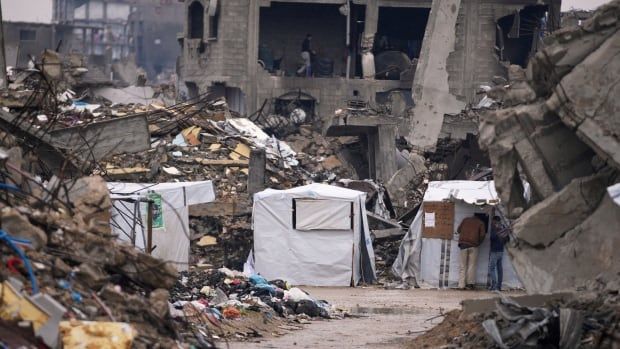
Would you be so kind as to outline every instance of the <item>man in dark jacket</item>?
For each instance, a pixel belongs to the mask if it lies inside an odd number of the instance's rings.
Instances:
[[[490,285],[489,289],[500,291],[503,279],[503,269],[502,262],[505,243],[509,240],[508,229],[503,226],[501,222],[501,218],[497,216],[494,216],[492,222],[490,233],[490,244],[489,267]]]
[[[476,279],[476,269],[478,254],[478,248],[484,239],[486,234],[484,222],[474,215],[473,216],[464,218],[457,230],[459,234],[460,262],[459,279],[459,288],[461,289],[474,287]]]

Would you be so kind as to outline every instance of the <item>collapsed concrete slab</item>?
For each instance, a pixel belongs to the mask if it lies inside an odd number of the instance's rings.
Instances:
[[[520,79],[518,83],[501,91],[493,91],[508,105],[514,106],[481,115],[480,143],[490,154],[497,190],[509,213],[515,220],[513,241],[508,250],[515,268],[528,292],[550,292],[584,287],[599,276],[609,279],[618,278],[620,267],[617,251],[620,247],[620,236],[617,228],[620,224],[620,206],[616,206],[606,189],[620,180],[620,103],[617,99],[620,76],[620,20],[620,1],[616,0],[602,7],[580,27],[561,30],[547,39],[547,45],[531,60],[527,70],[527,82]]]
[[[455,96],[450,93],[447,65],[448,57],[453,50],[456,38],[455,26],[459,12],[461,0],[451,0],[449,1],[433,1],[428,24],[422,48],[422,57],[427,57],[418,64],[414,78],[413,91],[414,99],[419,101],[414,108],[414,115],[411,121],[410,134],[407,140],[415,146],[423,149],[434,148],[438,136],[442,127],[444,114],[460,112],[465,106],[465,102],[457,100]]]

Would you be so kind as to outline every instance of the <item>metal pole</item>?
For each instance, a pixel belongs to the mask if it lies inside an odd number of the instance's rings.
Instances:
[[[151,255],[152,249],[152,240],[153,224],[152,219],[153,221],[153,201],[149,199],[148,203],[147,212],[147,237],[146,252]]]
[[[6,88],[8,84],[7,82],[6,69],[6,64],[5,43],[2,12],[1,3],[0,5],[0,88]]]

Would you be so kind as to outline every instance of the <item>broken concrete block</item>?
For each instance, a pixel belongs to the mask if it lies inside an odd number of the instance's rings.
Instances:
[[[159,288],[151,292],[149,296],[149,303],[151,306],[154,313],[160,318],[165,318],[169,313],[169,308],[168,299],[170,298],[170,294],[168,290]]]
[[[22,149],[19,147],[11,147],[7,152],[8,157],[7,162],[13,166],[7,166],[7,170],[11,180],[16,186],[21,186],[23,177],[19,170],[22,170],[22,166],[24,162]]]
[[[616,118],[610,116],[617,114],[620,109],[620,100],[609,96],[620,96],[620,86],[617,82],[618,76],[610,72],[620,72],[620,61],[618,57],[620,53],[620,32],[616,32],[564,77],[554,89],[554,94],[546,103],[555,110],[566,125],[572,128],[577,128],[577,135],[595,150],[598,155],[606,159],[617,168],[620,169],[620,121]]]
[[[119,268],[123,271],[145,285],[154,288],[171,288],[177,280],[178,272],[172,263],[166,262],[147,254],[141,253],[131,246],[127,246],[123,250],[128,261]]]
[[[411,153],[408,158],[406,166],[397,171],[389,180],[385,186],[393,201],[398,204],[402,204],[406,199],[406,191],[404,190],[411,182],[417,178],[421,178],[421,175],[427,172],[427,169],[425,165],[425,159],[421,156],[415,153]]]
[[[333,155],[328,157],[324,160],[321,163],[324,169],[328,170],[332,170],[336,168],[341,167],[343,166],[342,162],[339,160],[337,156]]]
[[[82,263],[78,268],[76,272],[76,277],[90,288],[97,289],[104,285],[107,280],[107,273],[101,267],[88,263]]]
[[[0,212],[0,221],[2,229],[14,237],[29,240],[32,244],[33,248],[38,249],[44,247],[47,243],[48,238],[44,231],[30,223],[30,220],[13,208],[7,207]]]
[[[54,262],[52,270],[54,276],[58,278],[65,278],[71,271],[71,267],[64,262],[61,258],[55,257]]]
[[[575,179],[560,191],[550,196],[529,209],[516,220],[513,230],[515,236],[533,246],[547,246],[585,220],[597,207],[607,188],[609,179],[607,175],[596,175],[589,177]]]
[[[508,250],[514,267],[528,293],[546,293],[565,290],[570,290],[585,286],[595,278],[601,276],[610,279],[616,279],[620,269],[620,256],[617,252],[620,248],[620,236],[617,231],[620,226],[620,206],[616,205],[609,196],[605,195],[597,209],[583,222],[556,240],[551,245],[544,249],[533,247],[526,244],[518,244],[514,246],[509,246]],[[548,221],[548,225],[556,224],[557,221]]]
[[[112,205],[106,181],[99,176],[80,177],[69,189],[68,198],[75,209],[75,213],[80,216],[89,227],[97,232],[109,234],[110,230],[109,224],[111,216],[110,210]]]

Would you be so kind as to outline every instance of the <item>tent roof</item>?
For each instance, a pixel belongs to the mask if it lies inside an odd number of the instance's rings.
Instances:
[[[448,200],[461,200],[469,204],[484,205],[495,205],[499,203],[499,199],[493,181],[434,181],[429,183],[423,199],[424,202],[432,202]]]
[[[290,195],[294,196],[305,197],[328,198],[345,199],[353,199],[366,194],[363,192],[349,189],[325,184],[315,183],[285,190],[281,190],[267,189],[254,195],[254,200],[257,201],[274,196],[280,196],[285,197]]]

